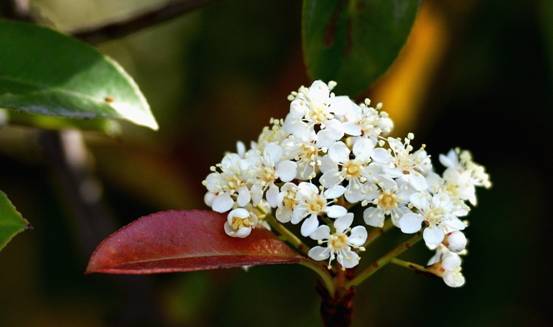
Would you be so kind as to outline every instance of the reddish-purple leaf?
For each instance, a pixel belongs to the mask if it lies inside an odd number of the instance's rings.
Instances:
[[[212,211],[192,210],[188,211],[168,211],[155,213],[141,218],[115,232],[102,242],[92,255],[86,273],[141,274],[180,272],[270,264],[298,263],[302,257],[267,230],[256,229],[245,239],[233,238],[226,235],[223,229],[225,217]]]

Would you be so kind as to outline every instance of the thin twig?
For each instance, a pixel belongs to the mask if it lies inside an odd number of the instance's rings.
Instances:
[[[418,264],[404,260],[397,258],[392,258],[390,262],[391,263],[396,265],[413,271],[416,272],[433,275],[435,276],[439,276],[436,271],[432,270],[431,266],[428,268]]]
[[[278,232],[279,235],[299,252],[304,255],[307,256],[308,251],[309,247],[298,238],[294,233],[289,230],[283,225],[277,221],[276,221],[275,217],[271,215],[267,215],[266,220],[270,224],[271,228]]]
[[[210,2],[210,0],[183,0],[179,1],[172,1],[167,4],[149,11],[144,12],[126,19],[119,21],[111,22],[105,25],[86,28],[70,32],[75,37],[90,43],[99,43],[105,41],[123,37],[139,31],[145,28],[167,21],[204,6]]]
[[[394,258],[398,256],[410,248],[423,238],[420,232],[413,236],[407,240],[403,242],[398,245],[393,249],[386,254],[369,265],[366,269],[362,271],[354,278],[346,284],[346,289],[360,284],[390,262]]]

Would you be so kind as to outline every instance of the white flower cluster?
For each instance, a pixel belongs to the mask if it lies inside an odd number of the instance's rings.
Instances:
[[[475,186],[491,187],[490,180],[483,167],[473,162],[469,152],[456,149],[440,157],[440,161],[446,168],[442,176],[435,173],[424,145],[416,150],[411,143],[414,138],[412,132],[404,139],[385,136],[393,129],[393,122],[379,104],[373,107],[369,99],[358,105],[346,96],[337,96],[331,92],[336,83],[316,81],[308,88],[302,87],[290,95],[290,111],[284,120],[272,120],[270,127],[265,127],[256,142],[252,142],[250,148],[239,142],[236,153],[227,153],[219,164],[211,167],[212,171],[203,182],[207,189],[205,201],[215,212],[228,213],[224,229],[229,236],[246,238],[254,227],[269,228],[265,217],[272,213],[280,223],[300,224],[301,235],[319,242],[308,253],[313,260],[327,260],[330,268],[334,259],[344,268],[351,268],[359,264],[359,255],[367,238],[367,229],[363,226],[351,227],[354,220],[351,210],[356,203],[364,208],[363,217],[366,224],[373,227],[383,227],[386,217],[404,233],[410,234],[422,231],[427,248],[438,251],[429,264],[439,267],[445,282],[450,286],[461,286],[464,282],[459,255],[464,253],[467,241],[462,231],[468,225],[460,218],[467,215],[470,209],[466,202],[476,205]]]

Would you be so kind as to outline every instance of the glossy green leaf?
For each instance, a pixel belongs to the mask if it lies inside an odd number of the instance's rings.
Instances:
[[[26,229],[30,225],[21,215],[16,209],[4,193],[0,191],[0,250],[2,250],[6,245],[13,237]]]
[[[373,81],[386,71],[398,54],[405,42],[413,24],[420,0],[304,0],[303,4],[302,25],[302,33],[304,57],[309,73],[313,79],[332,80],[337,81],[340,92],[352,94],[358,94],[368,88]]]
[[[37,114],[80,119],[124,119],[139,125],[157,129],[158,126],[143,95],[133,80],[117,63],[86,44],[46,28],[26,23],[0,20],[0,107]]]

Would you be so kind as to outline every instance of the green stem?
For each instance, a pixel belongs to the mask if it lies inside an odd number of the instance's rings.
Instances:
[[[271,227],[271,228],[275,230],[282,239],[286,241],[295,248],[299,252],[307,257],[309,247],[298,238],[294,233],[289,230],[282,224],[277,221],[274,216],[268,214],[265,218]],[[301,260],[299,264],[310,269],[316,273],[320,278],[323,284],[328,291],[331,296],[334,296],[335,292],[335,287],[334,283],[333,278],[327,269],[312,260],[308,258],[304,258],[306,259]]]
[[[335,291],[335,286],[334,281],[332,277],[328,271],[324,267],[317,263],[309,259],[303,259],[299,264],[310,269],[316,273],[320,278],[323,284],[329,293],[331,297],[334,297]]]
[[[367,247],[376,240],[383,234],[392,228],[393,226],[391,219],[387,219],[389,220],[386,220],[382,228],[376,228],[370,231],[367,237],[367,239],[363,247]]]
[[[283,225],[276,220],[275,217],[269,214],[265,218],[271,227],[273,229],[278,232],[279,236],[286,241],[302,254],[306,256],[310,248],[298,238],[294,233],[289,230]]]
[[[419,232],[412,237],[396,246],[396,247],[383,256],[372,263],[364,270],[354,278],[346,284],[346,289],[360,284],[367,279],[384,266],[388,264],[394,258],[398,256],[410,248],[415,244],[422,239],[422,235]]]
[[[390,262],[391,263],[402,267],[416,272],[420,272],[422,273],[435,275],[437,276],[436,272],[430,269],[418,264],[400,259],[398,258],[392,258]]]

